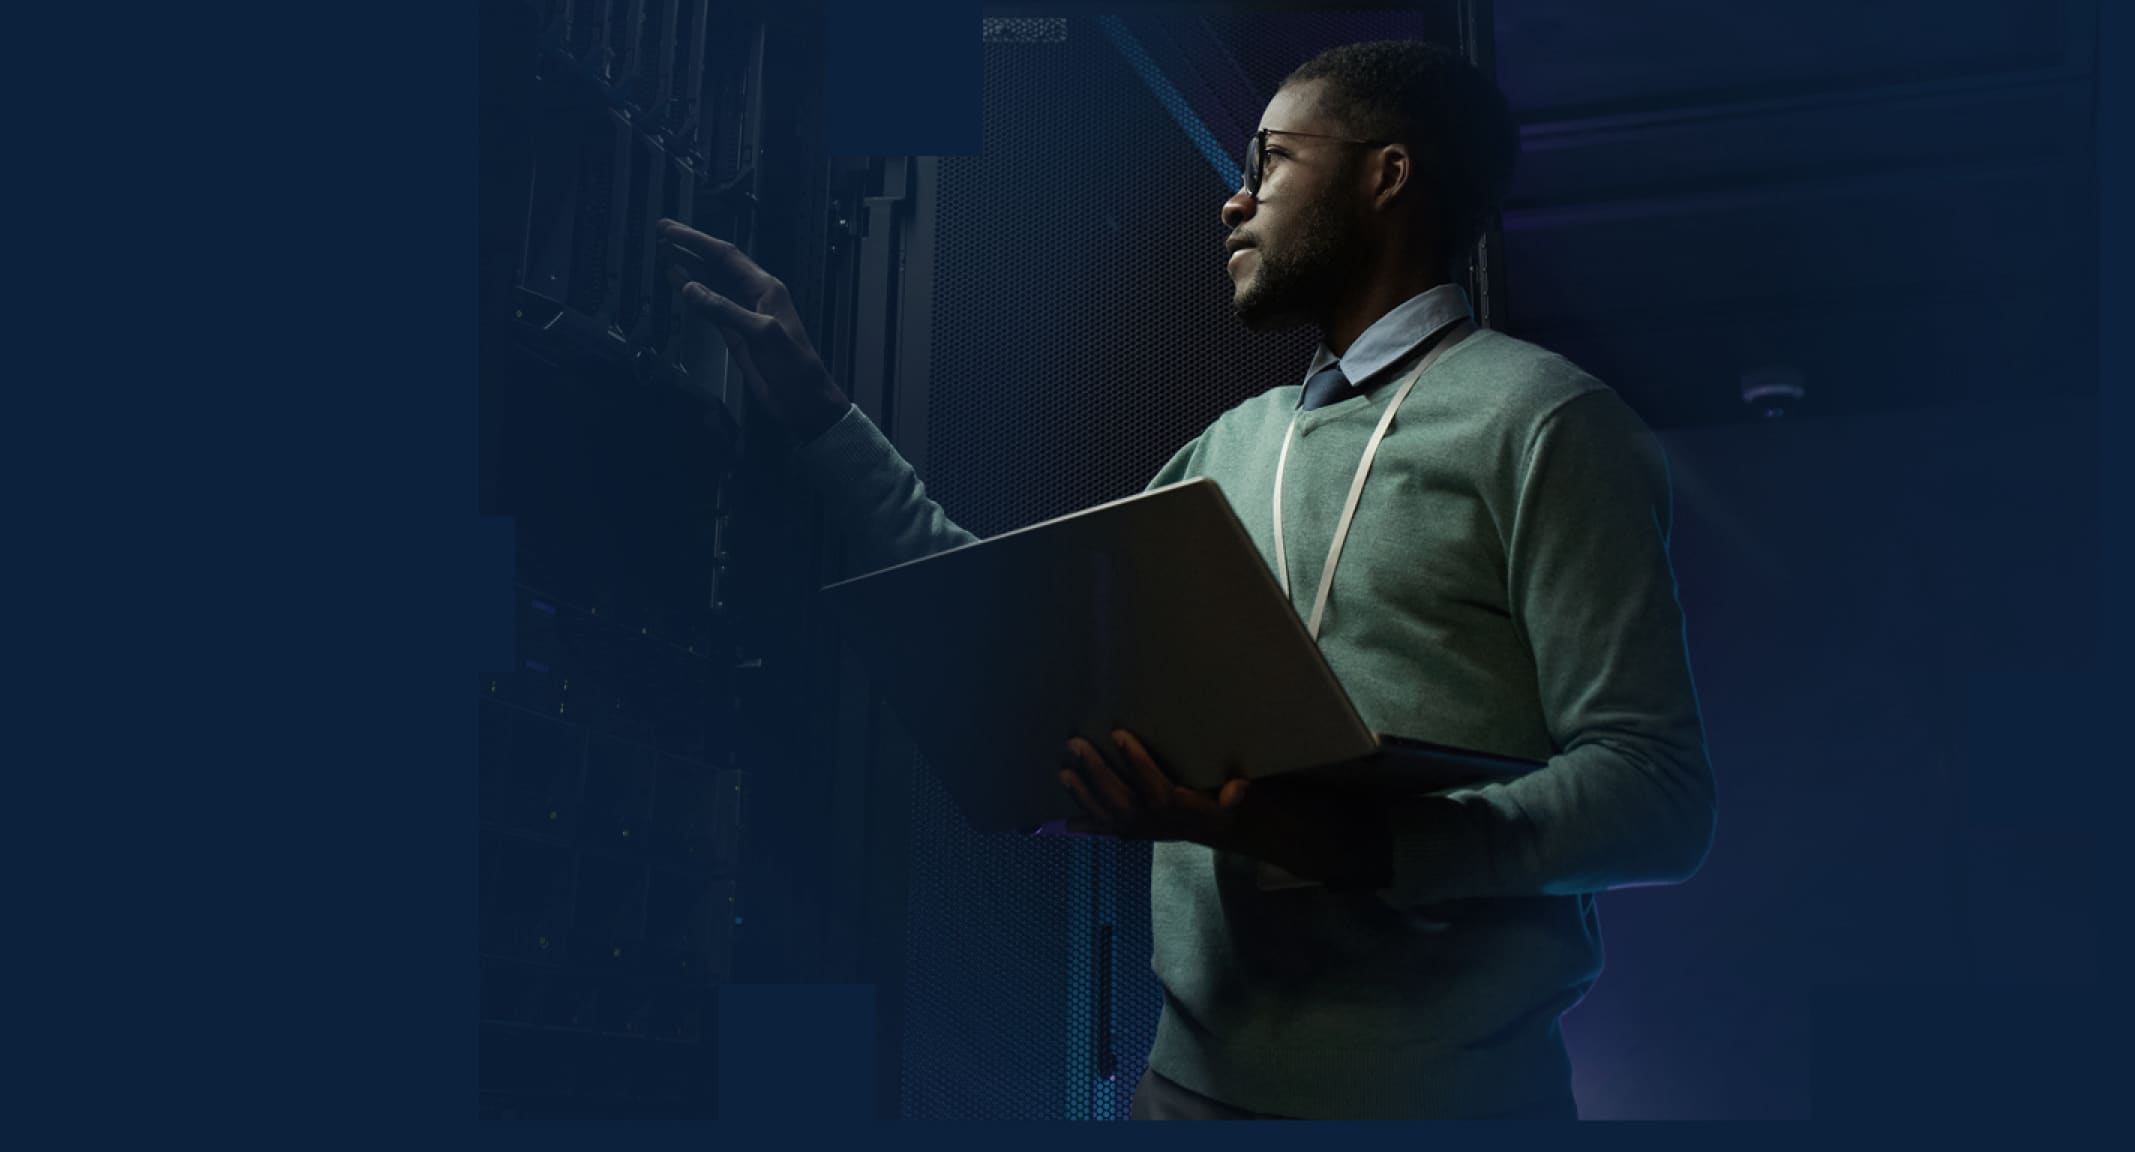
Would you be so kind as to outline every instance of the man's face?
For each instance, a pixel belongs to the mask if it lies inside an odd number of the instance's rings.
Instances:
[[[1267,138],[1264,172],[1257,197],[1237,192],[1225,206],[1225,219],[1232,224],[1230,243],[1250,245],[1230,257],[1227,269],[1234,282],[1233,312],[1249,330],[1271,330],[1318,322],[1332,304],[1345,274],[1354,272],[1366,243],[1366,212],[1354,183],[1357,146],[1310,136],[1285,135],[1279,131]],[[1320,81],[1280,90],[1266,108],[1259,127],[1338,136],[1354,135],[1321,115],[1317,99]]]

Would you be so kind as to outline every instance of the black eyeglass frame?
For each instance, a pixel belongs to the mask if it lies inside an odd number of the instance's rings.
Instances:
[[[1338,137],[1330,135],[1291,130],[1263,129],[1256,130],[1249,142],[1244,173],[1245,181],[1244,191],[1250,196],[1257,197],[1264,173],[1267,136],[1275,135],[1291,135],[1357,145],[1377,147],[1395,143],[1387,140],[1367,140]]]

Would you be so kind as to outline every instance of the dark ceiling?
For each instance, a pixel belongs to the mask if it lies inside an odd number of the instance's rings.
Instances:
[[[1747,0],[1743,2],[1526,0],[1485,5],[1498,77],[1523,125],[1522,166],[1504,216],[1505,329],[1566,354],[1620,389],[1658,426],[1708,425],[1756,418],[1739,395],[1743,375],[1769,367],[1797,371],[1806,388],[1804,418],[2096,392],[2092,77],[2094,0],[1892,0]],[[1121,17],[1221,144],[1243,140],[1284,73],[1324,46],[1391,35],[1456,40],[1460,16],[1451,2],[1330,12],[1322,6],[1260,3],[1152,9]]]

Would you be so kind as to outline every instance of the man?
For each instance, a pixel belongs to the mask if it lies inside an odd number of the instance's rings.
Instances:
[[[1614,392],[1557,355],[1469,323],[1468,301],[1452,275],[1504,194],[1517,147],[1503,97],[1457,55],[1425,43],[1387,42],[1338,47],[1297,68],[1268,104],[1248,155],[1246,186],[1223,203],[1236,315],[1253,329],[1313,323],[1325,339],[1302,384],[1273,388],[1227,411],[1161,469],[1151,487],[1201,475],[1217,481],[1315,631],[1326,658],[1371,729],[1546,762],[1518,781],[1369,808],[1304,786],[1234,780],[1212,794],[1175,786],[1130,733],[1114,732],[1109,750],[1072,741],[1060,777],[1086,813],[1078,831],[1152,840],[1153,967],[1165,991],[1158,1035],[1132,1109],[1136,1118],[1576,1117],[1559,1019],[1589,989],[1603,962],[1594,893],[1611,887],[1681,881],[1702,864],[1714,824],[1714,793],[1667,547],[1672,503],[1659,444]],[[733,299],[674,274],[686,303],[723,328],[759,399],[802,441],[795,455],[873,563],[893,563],[968,542],[879,432],[827,379],[781,286],[729,245],[662,221],[664,232],[707,256]]]

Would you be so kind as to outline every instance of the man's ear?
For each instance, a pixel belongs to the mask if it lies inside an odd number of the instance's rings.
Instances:
[[[1397,143],[1378,148],[1372,152],[1371,176],[1374,208],[1381,211],[1391,208],[1397,200],[1412,200],[1424,190],[1418,180],[1414,156],[1405,145]]]

